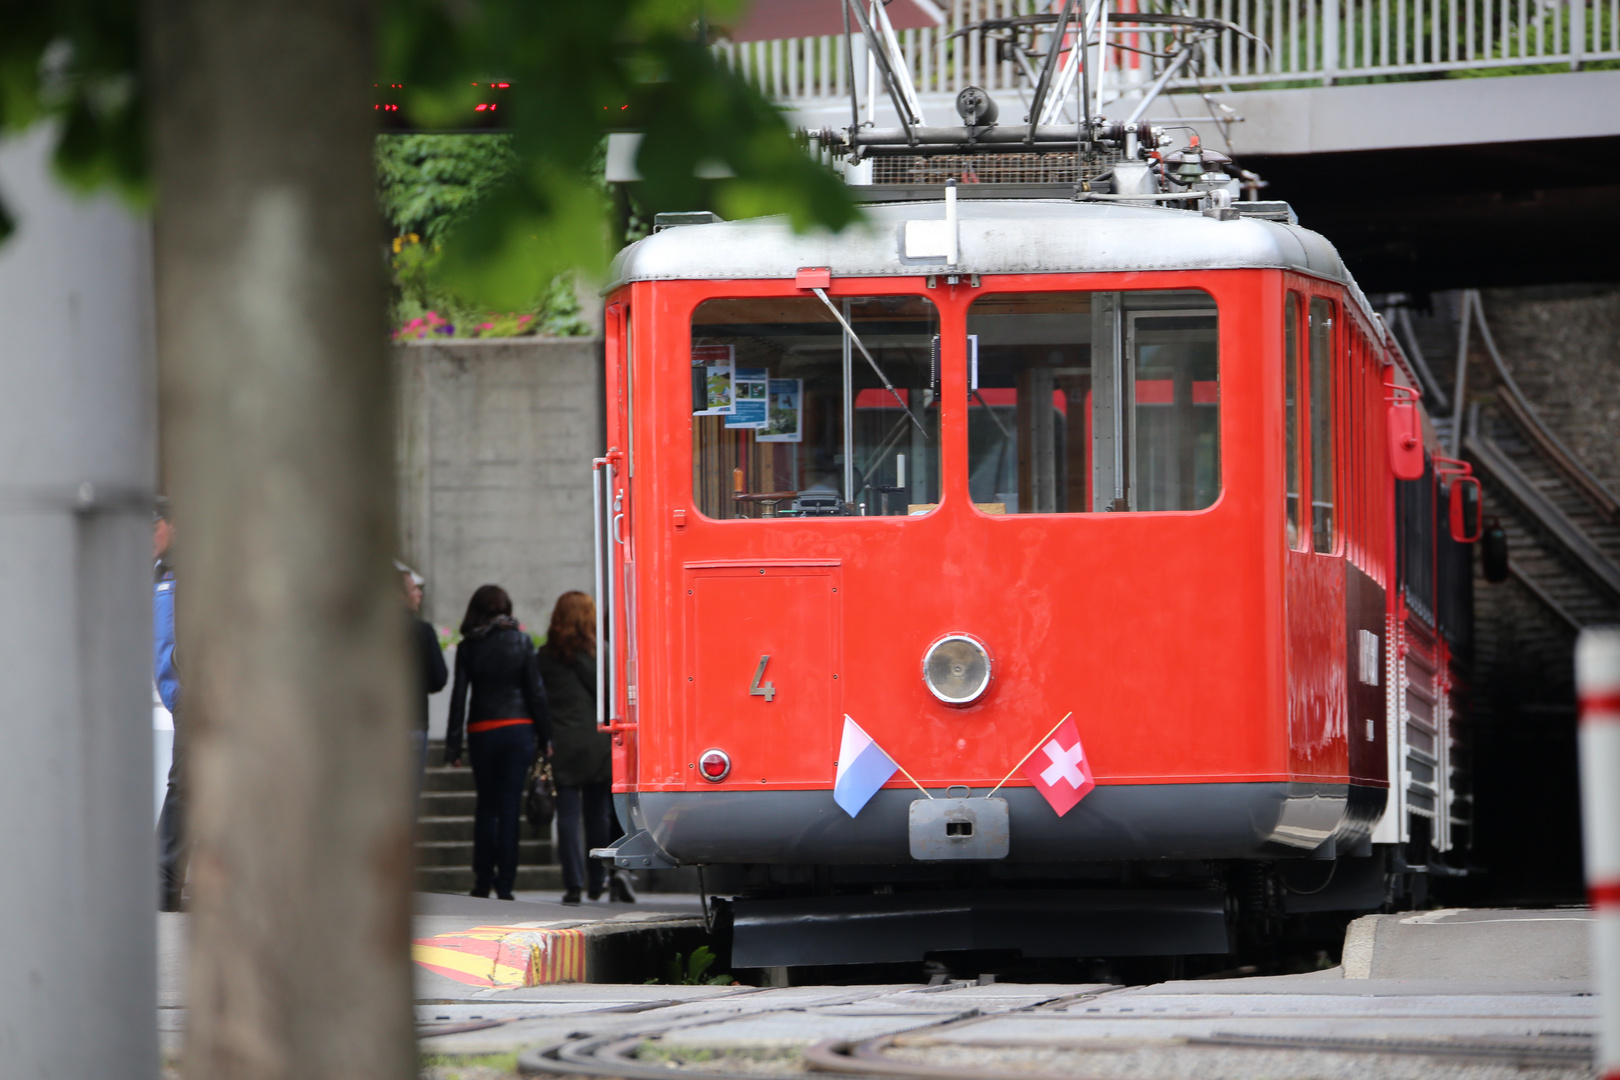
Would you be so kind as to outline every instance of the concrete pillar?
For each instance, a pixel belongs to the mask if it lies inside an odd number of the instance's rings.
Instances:
[[[147,1080],[157,1075],[155,927],[156,881],[152,804],[151,577],[150,548],[155,416],[151,350],[149,233],[111,195],[81,200],[62,189],[48,170],[53,132],[40,127],[0,144],[0,189],[20,226],[0,248],[0,655],[5,675],[0,724],[7,762],[0,798],[0,924],[8,931],[0,993],[0,1076],[16,1080],[112,1075]]]

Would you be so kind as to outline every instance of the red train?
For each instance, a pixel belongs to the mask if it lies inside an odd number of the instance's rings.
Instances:
[[[1291,915],[1409,904],[1468,840],[1465,680],[1472,575],[1468,532],[1477,532],[1477,486],[1441,456],[1398,347],[1325,239],[1298,226],[1283,203],[1231,203],[1214,154],[1184,198],[1011,190],[988,184],[872,203],[868,225],[839,236],[794,234],[783,222],[686,215],[621,254],[607,301],[607,456],[597,462],[603,723],[615,732],[615,792],[628,835],[612,852],[622,867],[701,865],[711,888],[734,893],[735,962],[741,966],[914,960],[929,952],[1014,951],[1030,957],[1219,952]],[[1069,712],[1097,787],[1061,817],[1015,766]],[[847,715],[902,769],[853,816],[835,802],[833,788]]]

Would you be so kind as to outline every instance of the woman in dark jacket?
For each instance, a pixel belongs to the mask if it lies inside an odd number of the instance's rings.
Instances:
[[[600,898],[607,880],[601,860],[586,857],[586,851],[611,843],[611,736],[599,729],[596,722],[595,609],[591,596],[574,590],[561,596],[554,607],[545,645],[538,652],[539,666],[552,707],[553,772],[557,790],[557,822],[559,853],[565,887],[564,904],[578,904],[584,888],[592,900]],[[633,894],[623,889],[615,876],[613,899],[634,899]]]
[[[445,744],[446,764],[460,765],[464,719],[476,790],[473,866],[475,883],[470,895],[487,898],[493,884],[498,899],[511,900],[518,862],[521,806],[525,779],[539,748],[546,745],[550,737],[547,698],[540,679],[534,643],[513,618],[510,597],[498,585],[482,585],[471,597],[461,628],[462,637],[455,660],[453,688]],[[470,707],[465,703],[469,685],[472,693]]]

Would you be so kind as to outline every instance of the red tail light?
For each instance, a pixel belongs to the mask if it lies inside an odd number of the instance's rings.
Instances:
[[[707,749],[700,755],[698,763],[698,771],[705,780],[718,783],[724,780],[730,773],[732,766],[730,758],[724,751],[717,749]]]

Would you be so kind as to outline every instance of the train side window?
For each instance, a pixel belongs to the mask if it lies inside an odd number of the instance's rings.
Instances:
[[[912,295],[834,299],[838,316],[818,296],[709,299],[693,312],[690,356],[694,502],[700,513],[715,519],[924,514],[939,502],[938,317],[932,302]],[[855,330],[853,338],[840,323],[838,314]]]
[[[1299,347],[1300,293],[1289,291],[1285,298],[1285,349],[1284,353],[1286,498],[1285,531],[1289,549],[1303,550],[1303,532],[1301,527],[1300,458],[1301,448],[1299,386],[1300,351]]]
[[[1356,465],[1360,460],[1353,422],[1360,396],[1356,380],[1359,331],[1353,320],[1347,315],[1340,345],[1340,383],[1342,390],[1338,411],[1340,436],[1339,444],[1343,455],[1341,474],[1343,497],[1341,501],[1341,530],[1344,535],[1344,553],[1347,558],[1359,562],[1360,532],[1361,526],[1360,487],[1356,474]]]
[[[1368,455],[1365,419],[1368,413],[1366,369],[1369,344],[1364,334],[1358,327],[1354,332],[1350,369],[1351,401],[1346,421],[1350,458],[1346,472],[1352,486],[1352,517],[1348,532],[1353,530],[1356,546],[1356,561],[1364,569],[1368,569],[1369,528],[1370,513],[1365,468]]]
[[[975,506],[987,513],[1061,513],[1196,510],[1212,505],[1220,491],[1218,323],[1216,305],[1206,293],[1194,290],[996,294],[977,299],[969,312],[969,491]]]
[[[1309,384],[1312,530],[1314,551],[1321,553],[1332,553],[1336,550],[1337,530],[1336,510],[1337,506],[1335,457],[1334,308],[1332,301],[1322,297],[1312,297],[1310,305]]]

